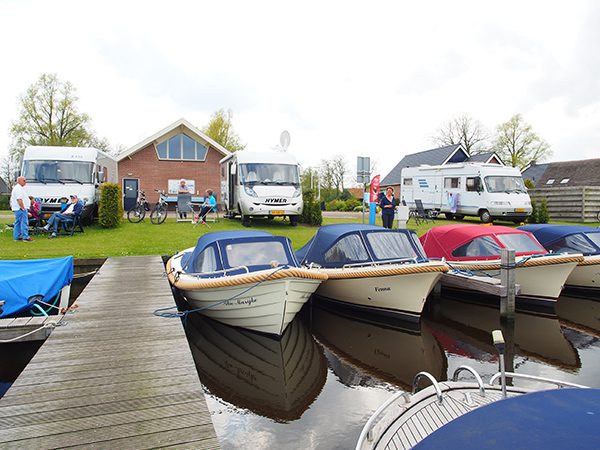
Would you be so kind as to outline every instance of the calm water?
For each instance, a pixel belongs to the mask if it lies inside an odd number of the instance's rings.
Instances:
[[[431,310],[416,328],[411,330],[401,322],[373,320],[350,314],[344,310],[318,307],[316,302],[307,306],[288,328],[280,341],[239,329],[230,327],[200,316],[190,318],[187,325],[188,336],[219,440],[224,449],[254,448],[259,449],[353,449],[363,424],[379,405],[398,389],[409,390],[415,373],[426,370],[439,379],[446,379],[460,364],[472,365],[487,380],[498,368],[498,357],[491,341],[491,330],[501,328],[498,309],[468,304],[449,297],[434,300]],[[507,368],[522,373],[545,376],[600,388],[600,301],[567,295],[560,298],[555,316],[517,313],[514,327],[503,326],[507,346]]]

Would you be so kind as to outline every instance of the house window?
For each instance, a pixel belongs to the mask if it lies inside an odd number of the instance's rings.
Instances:
[[[460,188],[460,178],[456,177],[447,177],[449,178],[444,178],[444,186],[446,189],[451,188]]]
[[[159,160],[179,160],[204,161],[206,158],[207,150],[206,146],[184,134],[181,133],[174,136],[169,139],[156,144],[156,150]]]
[[[406,186],[412,186],[413,182],[412,178],[405,178],[403,182],[403,185]]]
[[[569,178],[565,178],[561,180],[560,184],[567,184],[570,180]]]
[[[547,179],[546,185],[552,185],[554,183],[555,179],[549,179],[548,181]]]

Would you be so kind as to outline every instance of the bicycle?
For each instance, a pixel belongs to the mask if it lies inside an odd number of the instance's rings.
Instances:
[[[159,192],[159,200],[156,204],[150,215],[151,223],[156,225],[161,224],[165,221],[168,214],[168,205],[166,200],[167,196],[164,191],[155,189],[155,192]]]
[[[138,190],[138,192],[135,206],[127,211],[127,219],[132,223],[139,223],[144,219],[146,212],[150,210],[148,203],[146,200],[144,190]]]

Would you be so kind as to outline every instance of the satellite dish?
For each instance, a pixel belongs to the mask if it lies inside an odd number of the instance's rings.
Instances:
[[[286,130],[285,130],[281,133],[280,138],[280,144],[282,151],[286,151],[289,146],[290,142],[290,133]]]

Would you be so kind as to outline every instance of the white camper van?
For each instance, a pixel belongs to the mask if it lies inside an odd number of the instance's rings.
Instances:
[[[77,195],[85,204],[81,219],[89,223],[97,212],[99,197],[99,185],[104,182],[118,182],[117,173],[117,162],[113,157],[95,148],[38,146],[29,146],[24,153],[21,174],[28,180],[26,189],[29,195],[41,199],[42,210],[44,214],[61,210],[61,199],[68,199],[71,194]]]
[[[421,200],[425,209],[445,213],[446,217],[460,219],[466,216],[479,216],[482,222],[488,223],[495,219],[511,220],[516,223],[524,221],[532,212],[531,201],[518,168],[482,163],[458,163],[439,166],[423,166],[403,168],[401,174],[401,197],[411,209],[415,209],[415,200]]]
[[[292,226],[297,225],[298,219],[302,212],[303,204],[300,182],[299,166],[294,156],[284,152],[259,152],[239,151],[231,154],[221,160],[221,190],[223,203],[230,218],[240,214],[244,226],[250,226],[250,217],[268,217],[287,216]]]

